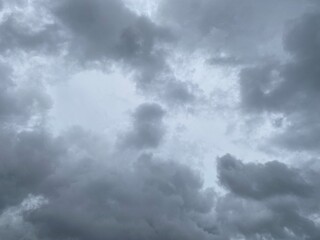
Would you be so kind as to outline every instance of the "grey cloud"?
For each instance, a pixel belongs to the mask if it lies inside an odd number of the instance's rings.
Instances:
[[[319,118],[317,101],[319,101],[319,88],[318,79],[320,75],[318,64],[320,57],[319,33],[318,29],[320,22],[319,13],[305,14],[301,19],[294,20],[284,38],[284,44],[285,48],[291,56],[290,60],[283,64],[274,64],[248,68],[243,70],[240,76],[242,105],[245,110],[249,110],[253,113],[260,113],[265,112],[282,114],[284,118],[288,123],[284,129],[284,133],[281,133],[273,139],[273,141],[289,149],[306,150],[317,150],[319,146],[319,128],[317,121]]]
[[[14,124],[24,123],[29,120],[31,116],[38,114],[42,115],[50,108],[51,104],[50,100],[41,87],[21,86],[15,83],[15,80],[13,76],[13,70],[8,64],[0,63],[0,125],[7,124],[16,125]]]
[[[192,103],[192,100],[196,98],[196,94],[191,90],[187,84],[175,78],[171,68],[167,63],[168,50],[163,47],[173,42],[175,38],[170,29],[156,24],[145,16],[138,16],[125,6],[122,1],[108,0],[81,1],[70,0],[66,1],[60,1],[52,7],[52,11],[61,25],[69,34],[69,38],[66,42],[69,47],[69,54],[73,57],[84,62],[99,60],[115,61],[123,64],[133,70],[136,74],[135,78],[138,88],[149,96],[157,97],[169,104],[173,102],[177,105],[183,105]],[[173,85],[175,90],[171,89]]]
[[[196,94],[198,91],[197,87],[187,83],[179,81],[170,81],[172,82],[168,82],[163,94],[165,99],[170,103],[168,104],[177,105],[181,105],[188,104],[196,102],[199,95],[202,95],[200,94]]]
[[[156,67],[157,58],[163,59],[157,52],[155,48],[158,42],[171,40],[170,33],[168,30],[156,25],[149,18],[142,16],[138,16],[125,6],[122,1],[109,0],[105,1],[99,0],[88,1],[82,0],[78,1],[74,0],[69,0],[65,1],[59,1],[52,6],[52,11],[61,25],[69,34],[70,39],[68,42],[71,54],[84,61],[101,59],[114,60],[124,60],[124,62],[139,69],[146,65],[146,68]],[[148,63],[152,66],[147,67]]]
[[[154,148],[160,145],[165,133],[165,128],[163,123],[163,119],[165,112],[160,105],[152,103],[144,103],[137,107],[133,115],[133,129],[124,136],[121,140],[121,145],[128,147],[132,147],[137,149]]]
[[[227,57],[213,57],[208,60],[208,63],[213,65],[224,66],[236,66],[246,64],[250,63],[249,62],[245,60],[235,57],[230,57],[225,56]]]
[[[1,63],[0,68],[0,171],[0,213],[7,207],[20,203],[28,194],[36,193],[40,190],[42,182],[52,170],[61,150],[58,143],[44,130],[44,126],[41,123],[51,105],[50,100],[40,85],[36,87],[29,85],[26,86],[15,79],[13,69],[7,64]],[[39,117],[39,122],[36,121],[31,124],[32,120],[34,121],[34,117]],[[32,124],[37,125],[32,128]]]
[[[1,190],[0,205],[2,215],[11,210],[9,206],[16,206],[32,194],[42,196],[49,201],[39,208],[24,212],[18,225],[11,226],[9,221],[6,226],[0,225],[0,237],[10,236],[14,240],[23,235],[31,232],[32,239],[103,239],[107,238],[118,239],[139,239],[143,238],[154,239],[211,239],[211,234],[205,229],[211,224],[208,220],[213,203],[213,192],[203,188],[203,183],[198,174],[188,167],[174,162],[168,162],[154,158],[150,155],[142,155],[139,159],[135,160],[133,166],[124,166],[120,168],[111,168],[102,162],[95,161],[89,155],[77,155],[76,152],[90,150],[90,143],[82,146],[83,140],[74,139],[75,135],[79,137],[84,133],[75,133],[76,128],[71,135],[56,139],[45,133],[33,131],[20,133],[16,135],[10,132],[6,135],[2,132],[0,145],[2,154],[0,159],[1,167],[0,176]],[[156,114],[140,111],[139,117],[150,120],[154,118]],[[9,217],[4,214],[0,217]],[[9,147],[4,147],[9,142]]]
[[[139,31],[139,18],[128,9],[124,5],[121,1],[116,1],[112,0],[104,1],[98,0],[90,1],[80,0],[82,1],[69,0],[67,1],[59,1],[55,4],[54,13],[62,23],[71,33],[70,37],[72,38],[70,46],[76,54],[85,58],[95,58],[100,57],[113,58],[119,54],[117,50],[123,51],[123,54],[133,55],[138,51],[139,47],[146,48],[151,44],[153,39],[148,38],[148,32],[144,31],[136,32],[130,30],[137,24]],[[121,50],[116,47],[120,41],[120,40],[125,41],[127,49]],[[142,25],[143,27],[147,25]]]
[[[29,239],[88,239],[92,240],[109,238],[116,239],[139,239],[143,238],[154,239],[211,239],[212,235],[207,229],[211,226],[210,217],[214,201],[214,195],[211,189],[205,189],[200,175],[187,166],[174,162],[155,158],[151,155],[143,155],[136,159],[124,159],[120,160],[104,151],[106,157],[103,161],[94,158],[99,157],[98,144],[90,134],[76,128],[60,137],[53,137],[44,130],[31,130],[18,133],[13,129],[6,131],[2,129],[0,140],[1,151],[0,164],[0,219],[5,218],[6,225],[0,225],[0,237],[9,237],[14,240],[22,236],[33,236]],[[19,206],[30,197],[30,194],[46,199],[45,204],[31,210],[19,213],[19,222],[10,223],[10,218],[5,214],[10,213],[12,207]],[[161,109],[151,105],[137,110],[134,116],[141,121],[156,121],[163,113]],[[105,150],[106,146],[100,146]]]
[[[170,54],[170,50],[175,39],[171,29],[157,24],[147,17],[138,15],[125,6],[123,1],[109,0],[78,1],[74,0],[60,1],[55,2],[45,1],[35,1],[29,4],[43,14],[39,14],[39,18],[46,16],[50,21],[40,21],[36,24],[28,21],[21,21],[19,13],[14,11],[0,23],[0,32],[2,36],[0,40],[0,51],[4,54],[14,54],[14,52],[26,52],[38,55],[49,54],[54,57],[64,55],[71,60],[83,66],[96,62],[103,64],[116,63],[120,65],[127,71],[132,71],[135,75],[136,86],[151,98],[157,97],[167,104],[173,104],[178,107],[193,103],[198,97],[199,92],[194,92],[187,83],[176,78],[172,69],[167,62],[167,58]]]
[[[41,52],[39,53],[45,52],[49,53],[58,52],[58,47],[61,46],[59,38],[59,32],[54,24],[45,26],[43,30],[34,30],[30,27],[18,22],[17,20],[18,16],[14,16],[14,13],[0,24],[0,32],[1,36],[0,43],[0,51],[3,53],[10,53],[10,51],[26,51]]]
[[[242,237],[246,239],[268,239],[272,240],[307,239],[314,240],[319,238],[320,232],[316,222],[312,218],[312,214],[310,214],[301,206],[306,203],[297,201],[291,198],[284,198],[278,199],[272,202],[258,202],[240,198],[231,194],[226,196],[219,201],[217,208],[218,217],[222,224],[220,228],[227,239],[232,239],[236,237]]]
[[[12,1],[3,1],[3,11],[2,13],[3,17],[0,22],[0,32],[1,36],[0,43],[0,53],[8,56],[16,54],[20,54],[24,52],[29,54],[32,53],[36,55],[50,54],[57,55],[62,52],[63,46],[63,40],[62,31],[58,29],[57,23],[48,20],[49,14],[44,3],[48,1],[39,2],[41,1],[26,1],[14,0]],[[31,9],[35,10],[35,13],[30,14]],[[21,9],[29,9],[29,11],[21,11]]]
[[[241,196],[257,199],[262,199],[275,196],[284,195],[294,195],[302,197],[307,197],[312,194],[312,186],[300,176],[297,170],[288,168],[286,165],[277,161],[268,162],[264,164],[259,164],[253,163],[243,164],[241,161],[234,158],[230,155],[226,155],[218,159],[218,173],[219,179],[222,184],[233,192]]]
[[[14,127],[1,127],[0,146],[1,150],[0,163],[0,219],[4,219],[5,224],[0,226],[0,237],[15,240],[23,236],[27,239],[84,239],[97,240],[106,238],[119,239],[211,239],[212,235],[207,229],[212,225],[209,220],[213,203],[214,193],[209,189],[204,189],[201,177],[190,168],[184,165],[155,158],[150,155],[143,155],[138,159],[120,160],[118,166],[116,157],[118,153],[108,156],[105,145],[101,146],[88,133],[76,128],[58,137],[51,136],[46,129],[45,122],[26,130],[19,130]],[[164,129],[162,123],[165,112],[158,104],[141,104],[133,114],[133,140],[139,142],[137,148],[156,147],[161,141]],[[48,108],[40,108],[36,107],[35,101],[21,101],[25,104],[14,112],[2,112],[3,116],[11,116],[12,123],[18,120],[20,114],[25,115],[26,120],[31,119],[34,115],[45,113]],[[20,207],[31,195],[44,197],[48,202],[39,208],[28,211],[17,213],[18,222],[10,222],[10,210]],[[15,86],[10,74],[10,68],[3,67],[2,71],[3,77],[1,88],[2,96],[7,98],[6,93],[13,90],[14,94],[10,95],[11,103],[23,99],[23,92],[15,92]],[[101,161],[100,146],[104,150],[106,158]],[[5,118],[1,118],[1,123],[5,123]],[[29,96],[36,96],[36,91]],[[29,108],[34,110],[25,112]],[[134,154],[130,157],[135,158]]]
[[[212,193],[202,190],[202,181],[188,167],[172,162],[160,162],[153,160],[151,156],[146,155],[139,158],[131,170],[126,168],[119,172],[107,170],[101,166],[94,166],[94,172],[88,171],[80,175],[70,176],[78,181],[69,182],[59,190],[57,195],[49,199],[49,203],[25,216],[35,226],[37,234],[40,239],[77,239],[81,240],[90,239],[95,240],[108,238],[117,239],[139,239],[143,238],[154,239],[210,239],[210,235],[201,226],[201,216],[205,216],[210,210],[212,205]]]
[[[259,112],[270,111],[274,110],[279,107],[277,98],[271,97],[272,92],[276,85],[277,84],[275,76],[277,72],[276,64],[269,64],[255,67],[251,67],[243,69],[240,74],[240,83],[241,101],[242,107],[245,111],[252,112]],[[285,95],[281,95],[278,97],[286,97]]]
[[[58,162],[59,157],[62,153],[63,147],[43,131],[34,131],[17,133],[13,130],[7,130],[1,129],[0,147],[1,147],[0,166],[0,210],[2,210],[9,206],[13,206],[20,203],[24,198],[30,194],[36,194],[43,191],[41,191],[43,182],[52,172]]]
[[[255,163],[244,163],[230,155],[226,155],[218,159],[218,171],[221,184],[226,187],[229,191],[224,197],[219,198],[216,209],[217,217],[221,223],[220,229],[229,240],[236,236],[242,236],[247,239],[318,239],[320,235],[320,229],[318,224],[314,217],[315,212],[319,210],[319,196],[318,192],[319,184],[318,177],[313,178],[311,172],[317,172],[308,168],[293,168],[276,161],[268,162],[263,164]]]
[[[266,43],[271,40],[280,32],[282,27],[286,20],[299,14],[304,4],[298,1],[260,1],[247,0],[235,3],[231,0],[224,1],[218,0],[202,0],[198,1],[194,0],[177,0],[169,1],[163,2],[159,16],[163,17],[163,21],[172,26],[181,38],[181,43],[186,46],[187,51],[200,49],[204,50],[215,59],[222,54],[227,56],[230,61],[223,61],[224,64],[240,64],[242,61],[247,62],[265,55],[261,50]],[[236,61],[233,59],[241,59],[241,61]]]
[[[121,147],[110,150],[108,145],[100,142],[88,132],[75,128],[57,137],[51,135],[45,121],[30,127],[28,123],[38,114],[45,116],[50,106],[50,102],[43,89],[17,85],[9,66],[1,64],[0,72],[0,221],[13,208],[21,205],[31,194],[44,197],[48,202],[38,208],[21,214],[21,225],[9,226],[0,224],[0,238],[16,240],[24,236],[23,231],[33,231],[28,239],[63,240],[141,239],[221,239],[316,240],[320,238],[319,216],[320,204],[319,170],[309,166],[293,167],[277,161],[262,163],[245,163],[230,155],[219,158],[217,168],[220,183],[226,193],[216,197],[211,189],[206,189],[200,175],[190,167],[173,161],[166,161],[151,155],[139,155],[141,150],[157,148],[162,142],[166,132],[164,121],[166,111],[158,104],[147,103],[139,106],[132,115],[132,128],[121,140]],[[46,30],[35,33],[27,31],[13,18],[7,19],[0,28],[6,39],[3,49],[42,50],[49,45],[57,26],[65,31],[63,40],[59,44],[66,44],[69,51],[69,56],[80,61],[116,61],[136,71],[136,81],[138,88],[152,95],[159,97],[172,107],[197,102],[197,87],[175,78],[172,70],[166,61],[168,52],[161,48],[161,44],[173,43],[170,31],[154,23],[146,17],[138,16],[125,7],[122,2],[113,0],[102,1],[66,0],[48,4],[57,22]],[[319,15],[313,14],[304,17],[293,26],[285,37],[285,47],[293,59],[283,64],[267,59],[242,71],[240,78],[243,109],[251,114],[270,113],[284,114],[283,120],[291,123],[284,135],[277,139],[281,144],[298,149],[317,149],[319,141],[318,106],[317,64],[319,56],[318,35]],[[211,58],[217,64],[236,65],[253,61],[256,50],[249,46],[266,37],[259,25],[271,11],[273,2],[247,0],[240,6],[231,1],[166,1],[168,21],[176,20],[180,28],[176,35],[181,34],[181,41],[188,37],[191,45],[197,43],[208,50],[212,47],[213,56],[217,52],[228,53],[226,58]],[[198,33],[208,41],[204,45],[198,42]],[[125,149],[130,147],[129,157]]]

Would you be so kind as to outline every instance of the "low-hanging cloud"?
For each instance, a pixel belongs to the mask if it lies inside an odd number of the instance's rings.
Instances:
[[[144,103],[137,107],[137,108],[133,114],[133,129],[124,136],[122,136],[120,141],[122,146],[125,147],[140,149],[151,148],[157,148],[161,143],[163,139],[165,132],[165,127],[163,123],[163,119],[165,112],[160,105],[153,103]]]
[[[289,149],[306,150],[317,150],[319,143],[319,124],[316,122],[319,117],[317,112],[318,106],[317,105],[319,89],[318,83],[319,72],[317,64],[319,59],[319,43],[318,39],[319,13],[316,12],[305,15],[292,23],[284,38],[284,46],[287,51],[291,55],[290,59],[283,64],[279,63],[272,63],[267,65],[247,68],[243,70],[240,76],[241,90],[241,98],[243,109],[252,113],[264,113],[262,112],[281,114],[288,123],[284,130],[284,132],[275,137],[274,142]]]
[[[238,239],[263,240],[318,240],[320,236],[319,171],[318,158],[309,162],[309,156],[300,156],[296,163],[269,155],[263,161],[241,160],[229,153],[206,165],[209,176],[203,176],[202,165],[188,163],[208,154],[214,160],[216,152],[207,151],[199,157],[196,148],[204,143],[187,131],[199,128],[207,137],[219,132],[224,124],[213,124],[217,129],[209,129],[204,120],[188,119],[187,107],[205,104],[200,79],[193,82],[178,77],[176,66],[169,64],[175,54],[185,57],[197,52],[209,67],[227,67],[238,72],[240,100],[232,107],[240,117],[279,115],[278,128],[271,137],[274,145],[281,149],[305,151],[311,155],[318,151],[320,136],[318,97],[320,86],[318,82],[320,53],[319,34],[320,16],[317,2],[244,0],[240,3],[227,0],[184,0],[161,1],[153,14],[139,14],[123,1],[113,0],[98,0],[18,1],[0,0],[0,239],[15,240],[90,240],[119,239],[131,240],[146,239],[154,240],[171,239],[229,240]],[[21,64],[30,58],[38,62],[61,58],[81,71],[93,66],[105,69],[114,64],[133,79],[142,100],[139,105],[127,111],[129,117],[118,125],[127,125],[118,132],[112,125],[102,130],[100,134],[72,125],[62,130],[55,129],[52,109],[55,105],[50,96],[51,88],[45,74],[33,75],[34,62]],[[203,118],[209,121],[234,121],[220,116],[224,111],[219,112],[203,111]],[[180,143],[193,155],[188,159],[176,149]],[[223,152],[231,152],[223,145],[227,139],[214,138]],[[127,103],[130,99],[125,96],[120,100]],[[110,109],[118,106],[109,104]],[[205,83],[207,89],[212,83]],[[230,137],[226,141],[234,142]]]

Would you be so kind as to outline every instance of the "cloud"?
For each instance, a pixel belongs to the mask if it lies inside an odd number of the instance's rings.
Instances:
[[[12,1],[4,1],[2,8],[2,17],[0,23],[0,31],[1,35],[0,44],[0,53],[9,56],[13,54],[32,53],[36,55],[47,54],[53,55],[61,53],[61,49],[63,48],[61,31],[57,28],[58,26],[50,18],[49,14],[43,2],[37,1],[23,1],[16,0]]]
[[[160,105],[153,103],[144,103],[137,107],[137,108],[133,114],[133,129],[120,139],[122,147],[126,147],[140,149],[156,148],[160,145],[163,139],[165,132],[165,128],[163,123],[163,119],[165,112]]]
[[[3,53],[7,53],[11,51],[17,51],[40,52],[49,53],[58,52],[59,42],[59,33],[56,28],[54,24],[43,27],[45,29],[35,30],[31,27],[33,26],[28,26],[18,21],[19,17],[13,14],[2,22],[0,26],[0,33],[2,37],[0,41],[0,51]]]
[[[47,202],[42,196],[37,196],[29,195],[22,203],[17,206],[11,207],[5,210],[0,216],[0,236],[5,239],[10,240],[22,239],[31,240],[38,239],[34,234],[34,229],[32,224],[25,222],[23,215],[28,212],[34,210]]]
[[[212,190],[204,188],[201,176],[191,168],[175,162],[158,159],[150,155],[141,155],[137,160],[134,154],[128,159],[117,159],[121,154],[117,152],[109,155],[105,145],[99,145],[98,141],[88,133],[78,128],[73,129],[56,137],[50,135],[44,122],[26,130],[18,131],[17,127],[1,128],[0,143],[1,148],[0,171],[0,236],[10,239],[15,240],[22,236],[28,239],[102,239],[106,238],[121,239],[139,239],[145,237],[149,239],[211,239],[211,233],[206,229],[213,224],[208,220],[213,206],[214,195]],[[145,134],[145,127],[151,131],[146,134],[152,136],[154,130],[162,132],[162,119],[165,112],[158,104],[141,104],[133,114],[133,122],[135,139],[140,141],[138,148],[155,147],[161,139],[161,134],[150,140]],[[36,198],[29,196],[39,196],[44,202],[33,209],[24,210],[24,203]],[[20,99],[20,94],[15,94],[11,98],[15,100]],[[26,118],[32,118],[34,113],[30,112]],[[33,102],[26,102],[27,106],[32,106]],[[104,153],[100,155],[101,147]],[[19,117],[13,117],[13,121]]]
[[[0,61],[0,79],[1,77],[0,86],[0,125],[6,124],[13,125],[21,124],[25,123],[30,120],[31,117],[36,115],[40,116],[46,113],[46,111],[50,108],[51,104],[50,100],[40,84],[36,85],[34,84],[30,84],[30,80],[25,84],[21,83],[17,83],[15,78],[13,69],[10,65]]]
[[[227,57],[221,60],[223,64],[240,64],[243,62],[250,62],[254,59],[261,59],[261,56],[266,55],[263,49],[268,42],[273,41],[275,36],[278,36],[285,21],[297,15],[301,10],[303,5],[297,1],[267,1],[259,1],[247,0],[236,3],[231,0],[224,1],[218,0],[202,0],[198,1],[194,0],[174,0],[172,1],[168,0],[161,3],[159,16],[167,24],[172,27],[180,38],[180,46],[185,46],[185,51],[195,51],[201,49],[211,57],[216,60],[221,54]]]
[[[92,1],[82,1],[69,0],[58,3],[53,9],[53,12],[61,26],[65,28],[70,38],[67,42],[69,47],[69,54],[78,60],[81,59],[85,62],[97,60],[103,60],[120,62],[136,73],[135,79],[138,88],[144,92],[147,96],[155,96],[161,99],[165,103],[181,106],[192,103],[197,97],[196,93],[190,86],[190,84],[181,81],[174,76],[173,70],[167,62],[167,57],[170,55],[164,46],[169,46],[175,39],[171,29],[158,25],[145,16],[138,16],[125,6],[122,1],[109,0],[107,1],[96,0]]]
[[[259,114],[264,112],[281,114],[288,124],[281,133],[273,139],[274,142],[289,149],[306,150],[317,150],[319,143],[319,126],[317,122],[319,118],[317,103],[319,99],[319,87],[318,80],[320,73],[317,64],[320,58],[320,48],[318,36],[318,29],[320,22],[320,14],[316,12],[305,15],[292,23],[284,37],[284,47],[292,57],[283,64],[278,63],[261,66],[252,67],[244,69],[240,75],[242,108],[250,112]]]
[[[316,172],[304,166],[306,168],[293,168],[283,163],[275,161],[267,162],[263,164],[259,163],[244,163],[230,155],[226,155],[218,159],[218,171],[220,183],[229,190],[224,197],[219,198],[218,203],[216,208],[217,216],[221,223],[221,230],[227,237],[231,238],[239,235],[249,239],[318,239],[320,235],[320,230],[317,218],[314,214],[318,211],[319,207],[318,203],[319,199],[318,190],[319,186],[318,177],[313,178],[311,172]]]
[[[2,210],[9,206],[13,206],[20,203],[28,194],[37,194],[42,192],[43,182],[54,170],[64,149],[57,141],[56,139],[52,138],[44,132],[42,130],[28,131],[17,133],[13,130],[7,130],[1,129],[1,136],[0,140],[1,144],[1,151],[0,164],[1,168],[0,173],[0,196],[0,210]]]
[[[136,159],[135,153],[123,159],[119,149],[115,149],[115,153],[106,152],[107,145],[100,145],[100,141],[89,133],[78,128],[74,128],[56,137],[52,136],[46,129],[45,125],[39,125],[31,129],[19,131],[15,128],[1,129],[0,142],[1,149],[0,170],[0,236],[15,240],[23,236],[28,239],[103,239],[107,238],[120,239],[138,239],[142,238],[155,239],[211,239],[211,233],[206,229],[213,224],[208,220],[213,206],[214,194],[211,189],[205,189],[200,174],[189,167],[173,161],[167,161],[148,155],[142,155]],[[144,104],[139,106],[133,115],[137,125],[161,125],[161,120],[165,112],[158,104]],[[42,203],[31,209],[24,210],[25,203],[37,198],[41,198]],[[141,136],[141,141],[148,146],[148,141]]]
[[[218,176],[222,185],[238,195],[255,199],[262,199],[282,195],[293,195],[303,197],[308,197],[308,195],[312,194],[313,188],[299,174],[298,170],[289,168],[284,164],[277,161],[268,162],[264,164],[251,163],[245,164],[229,155],[226,155],[218,159]]]
[[[134,61],[144,61],[144,57],[151,57],[151,52],[157,40],[169,38],[169,36],[165,29],[157,26],[147,18],[138,16],[124,6],[123,2],[111,0],[103,1],[99,0],[87,1],[81,0],[79,1],[71,0],[59,1],[55,3],[52,11],[62,25],[70,34],[70,46],[72,53],[85,60],[89,59],[106,58],[121,58]]]
[[[203,239],[210,239],[210,234],[201,227],[201,219],[210,211],[212,204],[212,193],[202,190],[202,180],[187,167],[173,162],[163,162],[154,159],[148,155],[144,155],[137,160],[132,168],[125,168],[119,171],[105,168],[101,165],[91,166],[89,171],[75,171],[67,173],[70,180],[59,187],[56,194],[48,199],[48,203],[37,209],[26,216],[27,221],[34,225],[38,237],[48,239],[68,239],[73,238],[81,240],[90,239],[95,240],[108,238],[117,239],[138,239],[142,238],[155,239],[192,239],[196,238]]]
[[[220,240],[243,239],[298,240],[302,239],[315,240],[320,239],[319,168],[315,164],[301,164],[296,166],[275,160],[262,163],[243,161],[228,154],[217,159],[218,184],[222,189],[218,195],[209,186],[216,182],[203,182],[202,175],[192,167],[173,157],[183,155],[170,149],[164,150],[173,160],[154,154],[164,141],[168,130],[166,116],[179,108],[203,102],[201,89],[187,79],[177,79],[174,67],[168,64],[175,53],[187,54],[204,51],[203,58],[209,58],[208,63],[242,69],[239,76],[242,114],[257,115],[280,114],[277,135],[272,139],[276,145],[297,150],[318,150],[320,138],[318,64],[320,57],[319,32],[320,16],[317,10],[293,21],[287,25],[283,43],[287,56],[269,56],[267,45],[279,35],[287,19],[298,16],[303,10],[301,1],[275,1],[245,0],[240,4],[233,1],[177,0],[161,2],[157,17],[139,15],[121,1],[113,0],[74,0],[36,1],[7,1],[3,4],[0,28],[0,58],[7,60],[0,63],[0,238],[14,240],[21,239],[44,240],[161,239],[216,239]],[[94,65],[115,64],[133,75],[137,87],[146,97],[146,102],[136,107],[131,116],[130,128],[121,135],[101,136],[77,127],[61,132],[53,132],[49,115],[52,104],[46,92],[46,79],[36,79],[31,76],[21,76],[29,66],[20,66],[19,60],[31,57],[40,62],[52,57],[63,58],[78,65],[79,70]],[[187,146],[194,144],[192,131],[185,135],[179,129],[171,134],[174,140],[180,141],[181,136],[189,136]],[[211,132],[194,118],[187,122],[193,130],[201,126],[203,133]],[[215,115],[212,121],[222,122],[227,119]],[[171,115],[179,120],[186,115]],[[199,148],[206,150],[200,141]],[[213,117],[205,114],[199,118]],[[119,145],[109,144],[118,140]],[[41,19],[37,26],[35,19]],[[272,42],[271,48],[278,46]],[[215,127],[224,126],[215,123]],[[212,153],[207,151],[202,156]]]
[[[138,89],[150,98],[158,98],[165,104],[178,107],[193,104],[202,96],[196,87],[184,80],[177,79],[173,69],[168,62],[176,38],[171,29],[156,23],[146,16],[138,15],[126,6],[123,1],[107,0],[79,1],[73,0],[61,1],[54,2],[46,1],[31,1],[27,3],[6,3],[6,16],[0,24],[0,32],[2,36],[0,43],[0,51],[4,54],[25,53],[44,56],[63,57],[82,67],[86,67],[94,64],[105,70],[109,64],[116,64],[122,67],[123,71],[134,73],[134,80]],[[29,9],[23,13],[21,9]]]

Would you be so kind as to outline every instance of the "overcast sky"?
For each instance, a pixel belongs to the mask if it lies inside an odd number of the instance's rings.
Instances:
[[[320,69],[320,2],[315,0],[49,0],[0,0],[0,240],[11,240],[320,240]]]

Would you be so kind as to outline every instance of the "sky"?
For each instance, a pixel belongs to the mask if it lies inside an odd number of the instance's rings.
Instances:
[[[251,240],[320,240],[320,106],[320,3],[315,0],[37,0],[0,0],[0,239],[11,240]]]

